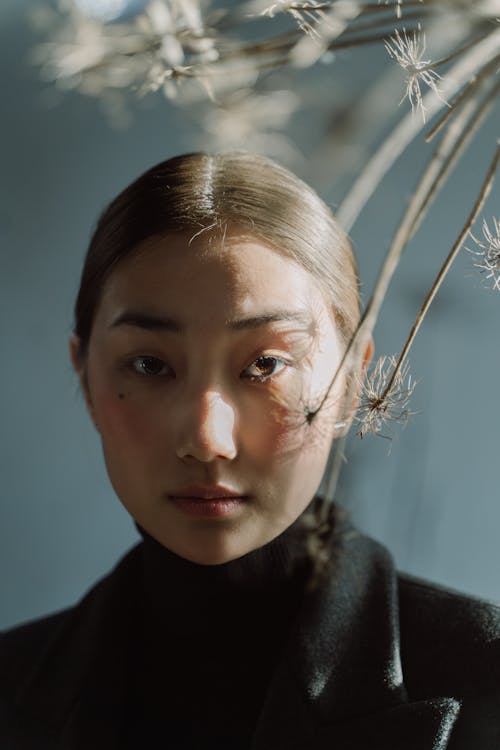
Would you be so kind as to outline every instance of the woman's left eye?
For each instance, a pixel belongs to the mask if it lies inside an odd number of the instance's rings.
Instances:
[[[271,378],[284,369],[288,364],[285,360],[271,355],[264,355],[256,359],[246,370],[246,372],[250,371],[253,367],[254,372],[249,375],[249,378],[256,381],[263,382]],[[276,373],[276,365],[281,365]]]
[[[159,358],[152,356],[138,356],[133,359],[131,363],[134,370],[140,375],[155,376],[159,376],[167,374],[169,370],[169,366]]]

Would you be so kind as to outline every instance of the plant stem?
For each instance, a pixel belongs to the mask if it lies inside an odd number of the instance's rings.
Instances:
[[[397,373],[401,368],[426,313],[463,243],[469,231],[483,207],[486,200],[491,190],[500,158],[500,145],[497,148],[479,195],[465,225],[436,278],[416,319],[404,348],[400,356],[387,386],[381,398],[385,398],[389,392]],[[333,461],[327,477],[327,486],[324,497],[333,501],[344,456],[345,437],[341,437],[334,444],[334,450]],[[358,342],[357,349],[362,351],[360,334],[365,324],[363,319],[347,350],[337,371],[341,368],[350,348]],[[354,395],[354,386],[352,382],[347,394],[344,402],[349,406]],[[359,358],[359,353],[355,354],[355,360]],[[368,327],[368,333],[372,330]]]
[[[481,107],[477,107],[478,91],[475,98],[471,98],[450,125],[419,180],[396,231],[378,277],[371,297],[368,303],[359,326],[346,350],[332,381],[319,407],[323,406],[349,356],[353,359],[356,367],[360,364],[363,351],[373,330],[390,283],[405,248],[423,219],[450,172],[494,101],[494,96],[490,95]]]
[[[422,70],[430,70],[445,64],[460,56],[466,52],[466,51],[480,43],[488,35],[484,34],[480,34],[482,35],[474,39],[470,40],[459,48],[455,50],[451,53],[443,58],[436,60],[427,66]]]
[[[344,353],[324,400],[325,400],[343,368],[348,364],[352,370],[359,370],[365,349],[376,322],[380,308],[405,246],[442,186],[445,176],[449,174],[453,165],[469,139],[455,122],[456,127],[448,129],[444,138],[424,172],[400,223],[376,283],[374,291],[356,331]],[[345,439],[340,439],[334,443],[334,460],[327,479],[328,497],[333,499],[341,467]],[[346,394],[343,418],[347,416],[355,395],[354,378]],[[473,100],[471,96],[464,113],[460,113],[459,122],[464,124],[473,108]],[[467,74],[463,59],[455,67],[463,78]],[[485,107],[481,107],[473,119],[477,123],[483,118]],[[485,57],[491,48],[485,41],[483,51]],[[495,43],[499,39],[500,34],[495,32]],[[487,100],[488,106],[494,97],[489,96]],[[468,57],[474,54],[475,49]]]
[[[444,280],[477,217],[484,205],[491,190],[500,158],[500,146],[497,146],[494,157],[491,163],[485,180],[472,210],[459,235],[440,270],[417,316],[407,340],[389,380],[381,396],[381,403],[385,400],[391,389],[395,379],[405,360],[419,329],[432,302]]]
[[[500,55],[496,55],[487,65],[483,66],[469,83],[460,93],[452,103],[449,108],[426,135],[424,138],[427,143],[431,141],[440,131],[470,94],[481,84],[482,80],[496,68],[497,68],[500,62]]]
[[[337,217],[346,231],[350,231],[360,213],[375,190],[398,157],[424,126],[423,121],[409,112],[397,125],[388,137],[377,150],[342,202],[337,212]],[[458,60],[443,79],[443,95],[447,98],[455,94],[478,70],[491,61],[492,56],[497,56],[500,48],[500,29],[496,29],[479,44]],[[431,117],[443,107],[443,103],[432,91],[424,97],[424,105]]]
[[[440,190],[451,173],[468,145],[474,137],[495,103],[497,95],[500,89],[500,81],[495,84],[479,107],[477,103],[480,98],[481,90],[480,86],[474,93],[474,97],[470,94],[462,110],[450,124],[443,142],[448,141],[452,144],[447,149],[447,153],[442,161],[442,165],[421,205],[419,212],[415,218],[410,230],[408,240],[412,238],[420,225],[436,195]],[[438,147],[438,153],[442,150]]]

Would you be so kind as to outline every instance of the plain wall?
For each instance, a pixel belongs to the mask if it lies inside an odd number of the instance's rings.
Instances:
[[[0,10],[0,60],[4,71],[1,121],[0,282],[2,365],[0,372],[2,497],[0,507],[0,628],[59,609],[76,601],[138,538],[132,522],[116,498],[105,475],[99,442],[88,419],[68,358],[68,341],[81,264],[90,232],[101,209],[122,187],[153,163],[200,146],[200,131],[186,113],[159,99],[152,108],[138,109],[128,130],[111,131],[96,101],[69,92],[58,99],[26,59],[34,39],[25,20],[26,3],[5,3]],[[402,569],[468,592],[500,601],[499,488],[498,473],[500,404],[498,399],[500,294],[484,289],[469,255],[463,251],[444,285],[411,354],[412,375],[419,380],[410,406],[417,412],[404,431],[396,427],[393,442],[380,438],[351,436],[339,494],[361,528],[387,544]],[[469,211],[493,153],[498,127],[498,111],[454,176],[405,256],[375,332],[378,354],[398,353],[425,293]],[[360,265],[365,300],[428,149],[419,139],[395,165],[351,233]],[[305,171],[304,175],[333,206],[340,201],[341,194]],[[495,215],[500,195],[497,184],[489,200],[486,216]]]

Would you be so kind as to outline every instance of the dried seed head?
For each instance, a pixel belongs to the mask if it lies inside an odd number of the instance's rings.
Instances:
[[[300,100],[292,91],[278,90],[268,94],[264,93],[256,94],[250,88],[242,88],[237,93],[224,97],[221,104],[206,113],[203,123],[204,128],[210,136],[214,148],[223,149],[236,148],[244,142],[247,148],[257,151],[261,150],[270,153],[292,155],[293,149],[291,142],[284,134],[288,122],[300,104]]]
[[[425,33],[419,30],[408,34],[404,28],[402,33],[396,29],[395,35],[384,44],[389,54],[407,73],[406,84],[406,91],[401,101],[408,97],[413,113],[417,109],[421,110],[425,122],[425,108],[420,86],[423,82],[444,102],[437,86],[437,81],[442,77],[431,69],[432,61],[422,59],[426,48]]]
[[[383,426],[389,422],[396,422],[405,424],[409,416],[414,413],[408,409],[408,403],[416,384],[409,374],[409,364],[406,362],[396,375],[389,392],[385,393],[386,388],[393,374],[397,361],[394,355],[388,357],[384,355],[378,359],[375,365],[361,384],[361,393],[360,404],[355,419],[360,425],[358,435],[362,438],[369,432],[380,434]]]
[[[465,248],[470,252],[479,258],[473,265],[481,270],[479,271],[486,274],[485,281],[489,287],[500,292],[500,220],[494,217],[493,222],[494,231],[490,230],[487,222],[484,218],[482,226],[484,240],[477,239],[470,231],[470,236],[480,250],[476,251]]]
[[[200,0],[150,0],[142,12],[131,20],[114,25],[106,23],[102,17],[87,16],[71,0],[59,0],[63,14],[56,15],[50,31],[53,40],[36,48],[34,59],[42,65],[42,75],[49,80],[55,80],[62,88],[77,88],[89,95],[107,97],[111,91],[135,90],[140,94],[161,89],[169,99],[177,96],[180,83],[219,58],[216,43],[210,32],[204,29]]]
[[[325,3],[315,2],[315,0],[305,0],[305,2],[292,2],[289,0],[277,0],[264,9],[260,14],[272,17],[279,13],[286,12],[293,17],[301,31],[313,37],[320,37],[317,26],[325,21],[325,15],[323,11],[325,7]]]
[[[378,0],[378,4],[390,5],[395,6],[397,19],[398,18],[399,20],[402,16],[402,8],[403,0]],[[418,1],[423,2],[423,0]]]

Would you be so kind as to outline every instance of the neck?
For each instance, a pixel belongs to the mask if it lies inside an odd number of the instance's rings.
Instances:
[[[313,508],[313,500],[304,513],[279,535],[268,543],[238,558],[221,564],[207,565],[192,562],[167,549],[140,526],[136,525],[143,539],[143,565],[145,594],[159,616],[166,606],[171,612],[172,598],[182,608],[202,607],[209,601],[213,603],[219,598],[224,598],[230,595],[246,597],[250,595],[263,598],[271,597],[278,591],[284,592],[288,585],[296,589],[298,580],[305,580],[310,567],[310,561],[307,552],[304,533],[306,512]],[[168,601],[164,599],[163,593],[168,587]]]

